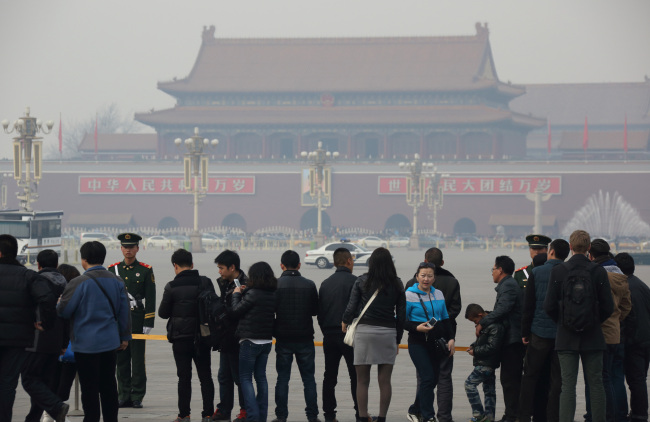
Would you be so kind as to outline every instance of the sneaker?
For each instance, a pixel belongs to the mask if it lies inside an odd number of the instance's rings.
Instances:
[[[434,417],[427,419],[426,422],[437,422],[437,419]]]
[[[43,412],[42,419],[41,417],[41,422],[54,422],[54,420],[47,412]]]
[[[173,422],[190,422],[190,415],[189,415],[185,417],[180,417],[180,416],[176,418]]]
[[[221,410],[217,408],[211,418],[213,422],[230,422],[231,419],[229,414],[227,415],[221,412]]]
[[[240,412],[233,421],[234,422],[246,422],[246,410],[244,409],[240,409]]]
[[[57,422],[65,422],[66,417],[69,410],[69,405],[65,403],[62,403],[61,406],[56,414],[56,416],[53,420]]]
[[[422,422],[422,418],[421,414],[417,414],[408,412],[407,415],[407,419],[411,422]]]
[[[271,421],[274,422],[286,422],[288,421],[284,418],[280,418],[278,417]]]

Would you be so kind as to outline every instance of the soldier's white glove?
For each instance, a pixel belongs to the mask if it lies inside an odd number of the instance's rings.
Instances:
[[[128,292],[129,304],[129,305],[131,309],[135,309],[137,304],[136,299],[129,293]]]
[[[151,333],[152,327],[143,327],[143,334],[147,335]]]

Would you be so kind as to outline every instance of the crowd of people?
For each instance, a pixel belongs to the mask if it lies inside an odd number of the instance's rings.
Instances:
[[[282,253],[278,278],[268,262],[253,263],[245,274],[237,252],[225,249],[214,260],[220,275],[214,283],[194,268],[192,253],[178,248],[170,257],[176,277],[165,285],[157,315],[166,321],[178,378],[178,422],[190,421],[192,362],[201,385],[201,422],[267,422],[269,406],[267,363],[275,339],[274,422],[286,422],[289,417],[288,399],[292,365],[295,358],[303,385],[307,422],[320,422],[315,368],[314,315],[322,332],[325,368],[322,385],[322,411],[325,422],[338,422],[336,393],[340,362],[344,359],[357,422],[385,422],[392,396],[391,377],[404,332],[408,333],[408,354],[417,372],[412,403],[406,411],[409,422],[452,422],[453,398],[452,378],[457,320],[462,311],[461,282],[446,268],[441,249],[430,248],[405,285],[398,276],[389,250],[377,247],[369,258],[367,274],[354,276],[354,258],[348,249],[338,248],[332,256],[336,270],[316,288],[316,283],[300,275],[300,255],[292,249]],[[496,371],[498,367],[505,408],[501,421],[573,421],[576,411],[576,387],[580,360],[585,380],[586,421],[648,421],[648,399],[646,379],[650,358],[650,288],[634,275],[634,261],[628,253],[611,254],[609,244],[577,229],[568,241],[539,235],[527,236],[532,263],[517,270],[510,256],[496,256],[491,271],[497,297],[489,312],[487,304],[467,304],[464,317],[475,326],[476,339],[466,352],[473,357],[473,370],[464,382],[473,422],[496,421]],[[37,257],[38,271],[29,270],[16,261],[18,243],[11,235],[0,235],[0,415],[10,421],[19,376],[32,404],[25,421],[66,421],[71,383],[78,373],[85,421],[117,421],[120,407],[142,408],[146,390],[145,341],[131,336],[150,333],[156,313],[154,269],[136,259],[141,238],[135,233],[123,233],[119,237],[124,260],[104,268],[106,248],[97,241],[83,243],[80,253],[83,275],[70,265],[58,265],[58,255],[53,250],[43,250]],[[219,342],[205,332],[217,329],[204,321],[202,299],[216,297]],[[371,365],[377,365],[379,400],[369,400]],[[211,365],[213,351],[219,350],[218,393],[216,397]],[[234,417],[236,390],[240,412]],[[370,403],[380,404],[372,417]]]

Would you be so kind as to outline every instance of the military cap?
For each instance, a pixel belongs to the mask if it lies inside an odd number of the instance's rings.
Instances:
[[[119,241],[120,241],[122,246],[132,246],[137,245],[140,243],[138,242],[142,240],[142,237],[137,234],[133,233],[122,233],[117,236],[117,237]]]
[[[532,234],[527,236],[526,235],[526,240],[528,243],[530,248],[547,248],[549,243],[551,243],[552,239],[546,236],[538,234]]]

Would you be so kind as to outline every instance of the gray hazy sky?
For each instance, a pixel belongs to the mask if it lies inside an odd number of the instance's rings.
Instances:
[[[516,83],[639,82],[650,73],[650,27],[647,22],[650,11],[650,1],[646,0],[455,0],[318,0],[189,0],[122,0],[100,1],[76,0],[23,0],[0,2],[0,52],[2,56],[0,83],[0,118],[12,121],[21,116],[26,106],[31,106],[33,116],[57,121],[53,133],[45,137],[45,143],[57,144],[59,112],[65,121],[87,119],[104,105],[115,103],[123,113],[172,107],[175,99],[157,90],[157,82],[187,75],[196,59],[203,26],[215,25],[217,37],[340,37],[473,35],[475,22],[488,22],[490,39],[499,79]],[[1,133],[0,158],[9,157],[11,136]]]

